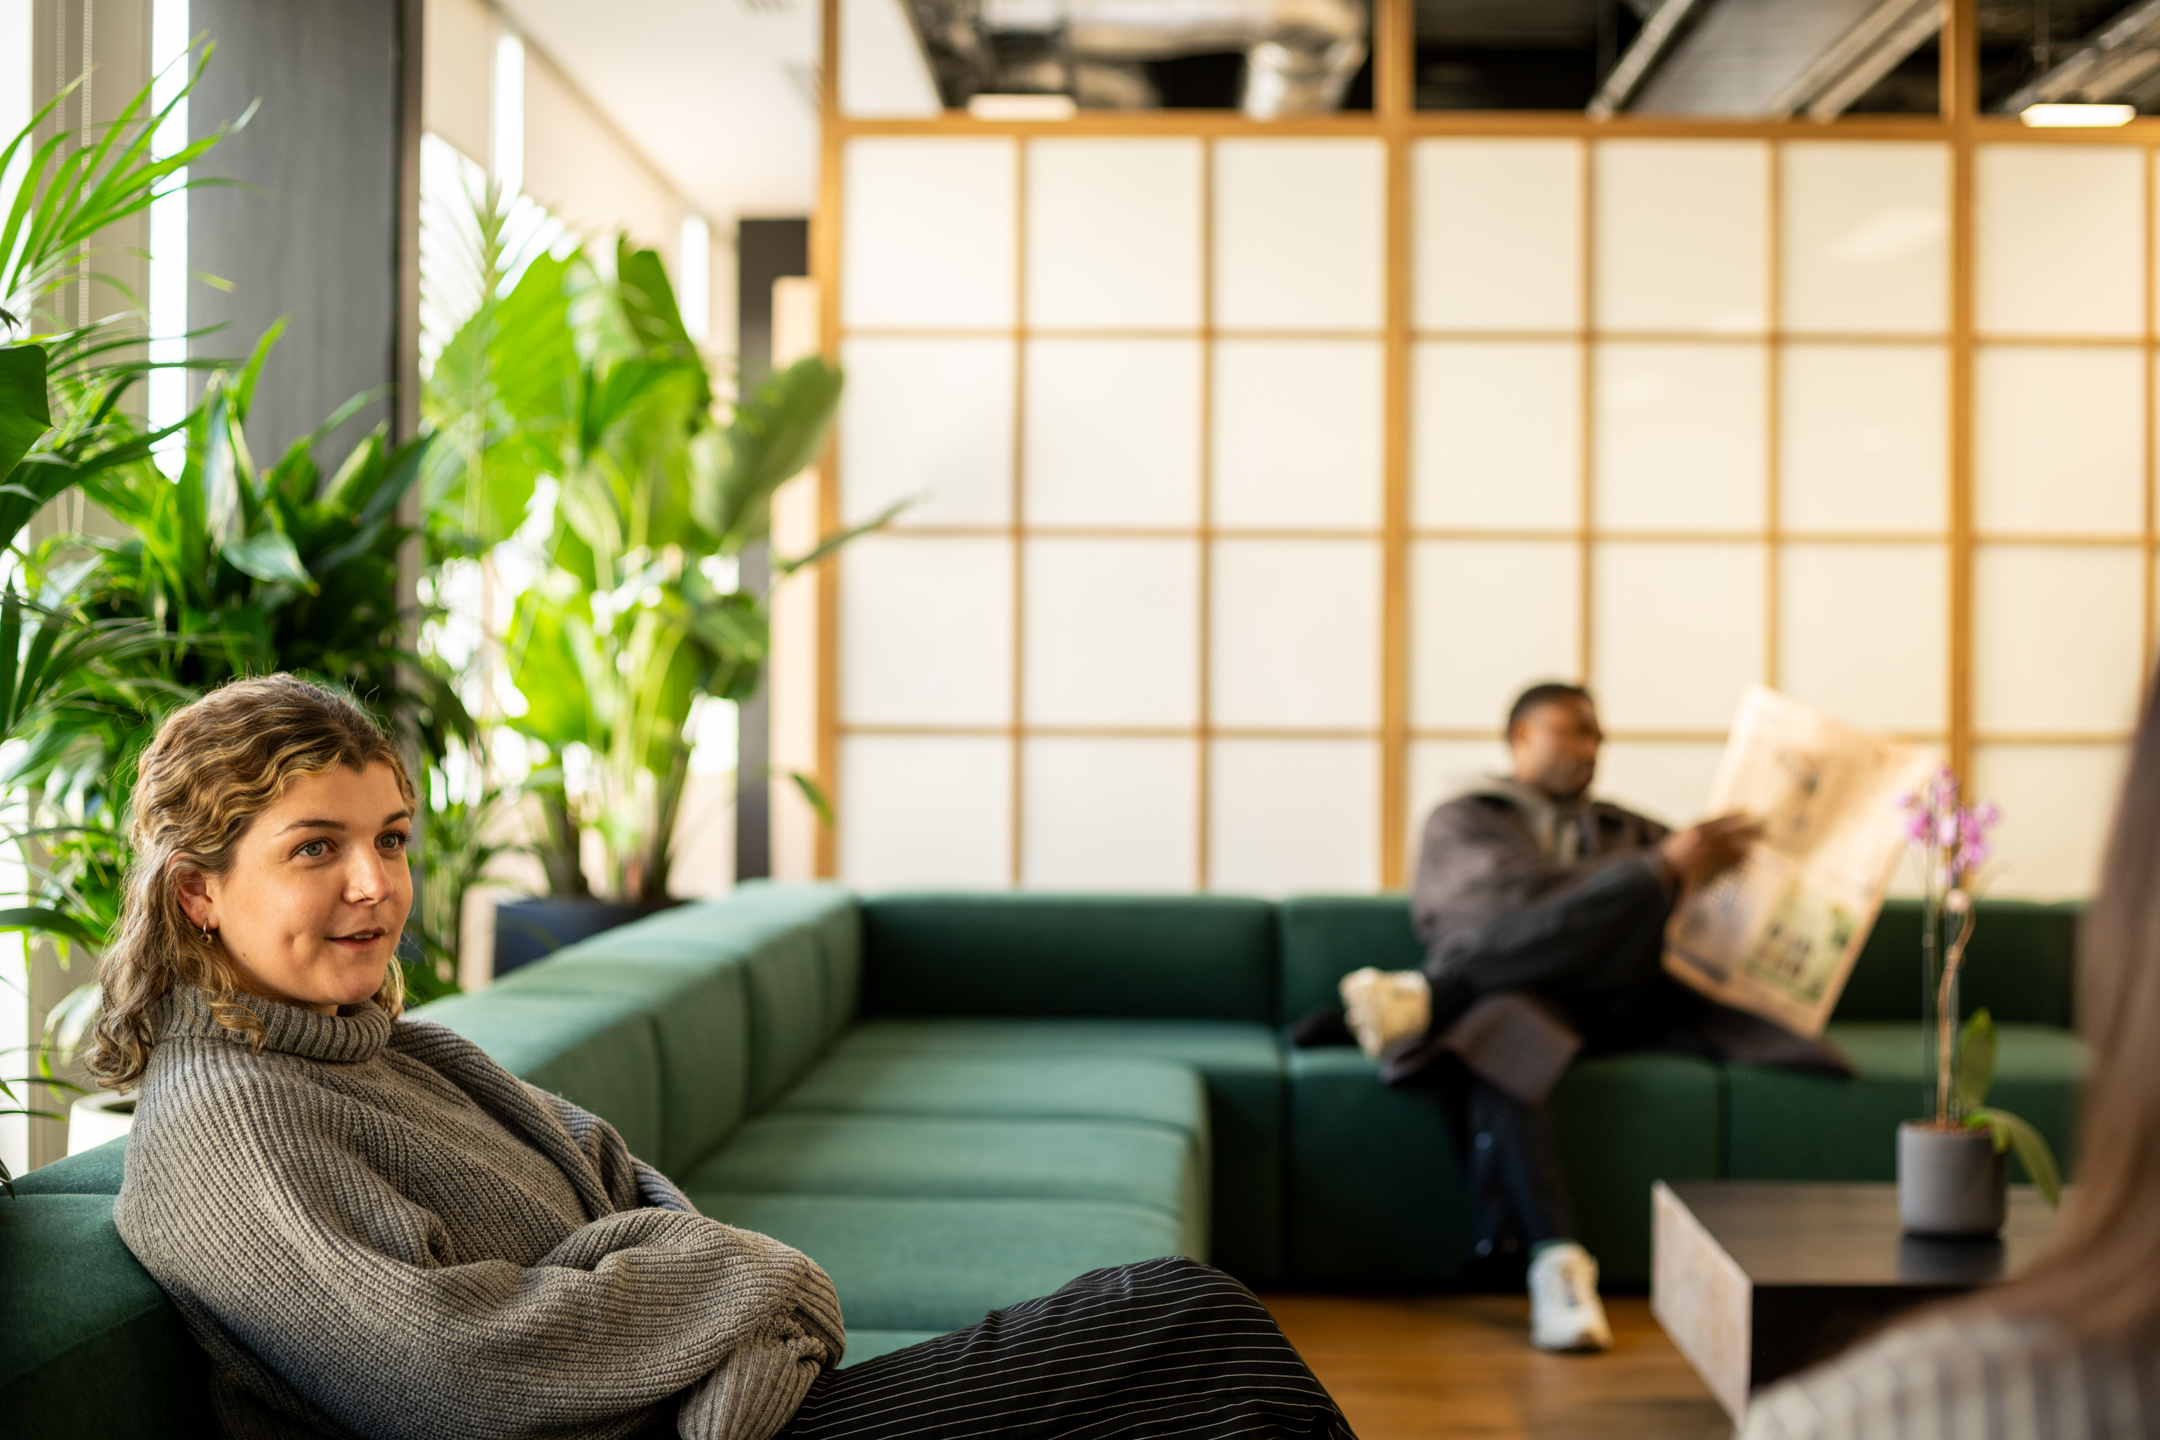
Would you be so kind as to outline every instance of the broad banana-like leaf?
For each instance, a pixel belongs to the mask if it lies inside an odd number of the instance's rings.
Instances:
[[[732,554],[765,532],[771,494],[778,486],[818,458],[835,415],[842,386],[841,372],[810,356],[760,384],[740,401],[723,435],[725,450],[692,498],[693,514],[719,542],[722,553]]]

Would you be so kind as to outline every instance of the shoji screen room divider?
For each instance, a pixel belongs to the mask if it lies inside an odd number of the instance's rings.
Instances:
[[[1677,821],[1697,814],[1741,688],[1761,680],[1855,720],[1944,746],[2004,808],[2002,893],[2073,894],[2089,889],[2153,637],[2151,154],[2142,142],[2038,143],[2000,125],[1601,127],[1567,121],[1484,134],[1458,117],[1346,120],[1313,134],[1155,115],[1146,132],[834,121],[826,262],[828,336],[849,375],[827,518],[851,524],[914,496],[890,530],[850,547],[830,583],[824,749],[838,810],[833,867],[851,882],[1094,889],[1369,890],[1403,883],[1425,812],[1465,777],[1500,764],[1502,710],[1536,678],[1586,678],[1612,733],[1600,790]]]

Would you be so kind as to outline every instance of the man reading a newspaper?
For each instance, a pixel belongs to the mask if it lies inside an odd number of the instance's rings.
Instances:
[[[1343,981],[1348,1026],[1363,1047],[1383,1057],[1385,1081],[1438,1084],[1471,1186],[1475,1218],[1472,1269],[1528,1255],[1533,1342],[1546,1349],[1604,1350],[1612,1341],[1596,1288],[1597,1266],[1578,1242],[1547,1098],[1576,1054],[1667,1046],[1714,1058],[1850,1073],[1842,1055],[1755,1016],[1717,1004],[1671,979],[1661,966],[1666,922],[1681,895],[1741,861],[1760,830],[1747,815],[1724,815],[1678,831],[1589,795],[1603,738],[1592,696],[1580,686],[1548,682],[1524,691],[1507,718],[1513,773],[1488,779],[1436,808],[1426,825],[1413,896],[1413,917],[1428,955],[1422,972],[1361,971]]]

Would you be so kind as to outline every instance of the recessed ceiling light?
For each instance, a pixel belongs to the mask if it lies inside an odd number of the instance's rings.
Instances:
[[[2136,116],[2135,108],[2127,104],[2057,104],[2031,104],[2020,113],[2020,119],[2027,126],[2043,128],[2078,127],[2112,127],[2126,124]]]
[[[984,93],[973,95],[968,104],[968,112],[973,118],[991,121],[1064,121],[1074,118],[1077,107],[1072,97],[1061,94],[1020,93]]]

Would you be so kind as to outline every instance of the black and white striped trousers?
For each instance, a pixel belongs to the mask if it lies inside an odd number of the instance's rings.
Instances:
[[[789,1440],[947,1440],[1109,1440],[1113,1437],[1310,1437],[1314,1440],[1355,1440],[1339,1410],[1257,1299],[1236,1280],[1190,1259],[1168,1258],[1087,1273],[1053,1294],[993,1312],[973,1327],[819,1377],[782,1435]]]

